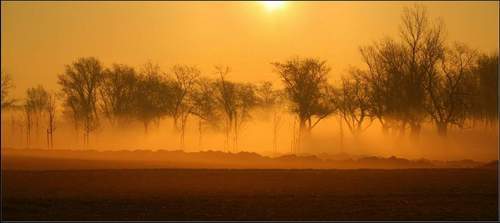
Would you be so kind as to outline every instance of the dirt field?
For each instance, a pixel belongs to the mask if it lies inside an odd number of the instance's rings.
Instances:
[[[3,220],[494,220],[498,219],[497,171],[485,169],[424,169],[402,170],[183,170],[164,169],[160,170],[72,170],[50,171],[2,171],[2,202]]]

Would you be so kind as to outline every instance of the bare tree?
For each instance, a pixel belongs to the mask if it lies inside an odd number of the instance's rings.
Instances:
[[[102,100],[102,106],[101,106],[105,116],[114,124],[122,124],[127,123],[133,117],[134,107],[135,105],[132,99],[136,90],[139,79],[134,69],[126,65],[114,64],[111,69],[105,69],[103,73],[103,83],[100,89],[100,93]]]
[[[273,130],[272,128],[273,134],[273,153],[277,154],[278,150],[278,142],[277,144],[278,135],[281,124],[282,117],[281,115],[283,111],[284,103],[285,96],[283,92],[278,90],[273,89],[273,86],[271,82],[263,82],[257,87],[256,91],[258,103],[258,107],[259,106],[264,109],[265,113],[270,113],[272,116]]]
[[[65,74],[59,75],[59,85],[61,86],[65,104],[70,109],[76,125],[81,122],[83,124],[84,136],[84,142],[87,147],[89,144],[90,133],[98,127],[98,123],[97,94],[103,80],[103,69],[100,62],[95,57],[90,57],[88,58],[80,58],[70,65],[66,66]]]
[[[472,106],[472,93],[470,84],[473,84],[473,79],[472,72],[475,60],[476,52],[463,44],[455,43],[452,48],[447,50],[446,54],[443,56],[439,72],[434,72],[428,73],[426,88],[428,97],[426,108],[431,118],[436,125],[438,134],[442,136],[446,136],[448,127],[451,124],[462,127],[468,112]]]
[[[474,106],[473,114],[470,115],[485,121],[484,122],[493,126],[497,124],[498,116],[498,73],[499,61],[498,52],[492,54],[482,54],[478,55],[477,63],[473,71],[476,76],[477,85],[476,87],[477,95]]]
[[[56,97],[54,93],[50,93],[48,94],[47,103],[45,108],[47,115],[48,120],[47,118],[48,123],[47,128],[47,143],[49,148],[53,148],[54,146],[54,133],[56,129]]]
[[[404,78],[404,72],[405,54],[403,48],[392,39],[386,39],[376,43],[371,46],[361,47],[360,51],[364,61],[368,68],[365,72],[358,72],[366,83],[368,88],[369,108],[369,113],[381,123],[383,133],[387,133],[392,128],[397,128],[399,123],[405,123],[404,106],[404,97],[403,97],[405,89],[401,88]]]
[[[360,133],[368,128],[371,123],[370,108],[370,99],[368,93],[368,86],[363,79],[363,75],[361,70],[356,69],[352,69],[350,77],[342,77],[342,85],[339,93],[337,98],[337,103],[340,113],[344,121],[351,132],[355,137],[358,137]],[[362,125],[367,122],[368,120],[368,125]]]
[[[292,103],[292,112],[296,114],[299,121],[299,140],[298,147],[301,148],[300,141],[303,134],[309,135],[311,130],[323,119],[334,112],[331,102],[331,96],[328,90],[327,74],[330,70],[325,61],[321,61],[317,59],[308,58],[304,59],[299,58],[295,58],[281,63],[277,62],[271,64],[275,67],[275,72],[279,74],[285,86],[285,91],[289,99]]]
[[[6,72],[5,72],[2,67],[1,74],[1,104],[2,116],[4,115],[3,111],[7,109],[11,109],[15,110],[18,106],[15,105],[15,99],[11,98],[10,97],[10,92],[14,87],[13,83],[12,82],[11,76]],[[2,138],[1,143],[3,148],[6,144],[6,134],[6,126],[3,121],[2,123]],[[13,122],[11,127],[12,129],[13,127]],[[3,116],[2,119],[3,120]]]
[[[216,66],[216,73],[219,77],[215,83],[215,96],[217,104],[220,109],[221,110],[225,120],[225,132],[226,138],[225,145],[226,149],[238,150],[238,141],[239,131],[242,126],[250,117],[250,111],[255,107],[256,103],[255,87],[251,84],[247,84],[235,83],[227,80],[226,77],[230,71],[229,67],[224,67]]]
[[[148,132],[148,128],[151,122],[159,123],[159,120],[163,117],[171,114],[174,95],[172,94],[173,90],[172,83],[168,81],[158,65],[154,65],[150,63],[146,63],[140,73],[139,78],[134,95],[131,100],[134,102],[134,113],[136,118],[142,122],[146,133]]]
[[[363,59],[368,68],[363,76],[368,85],[369,106],[370,114],[380,122],[385,133],[390,128],[400,128],[400,135],[404,135],[406,125],[410,126],[412,139],[418,139],[422,123],[425,119],[427,114],[425,108],[427,98],[426,85],[427,77],[435,72],[440,59],[444,51],[444,26],[440,21],[430,19],[424,6],[418,5],[412,7],[405,8],[402,17],[402,23],[400,27],[400,42],[387,38],[370,46],[360,48]]]
[[[226,75],[230,72],[230,68],[226,67],[216,66],[215,70],[215,74],[218,76],[218,80],[216,82],[216,99],[218,104],[222,109],[225,119],[225,133],[226,137],[225,142],[225,148],[228,149],[230,148],[230,136],[233,124],[235,118],[236,108],[236,88],[235,84],[231,82],[226,80]]]
[[[220,113],[217,107],[216,95],[215,94],[216,88],[215,84],[211,79],[203,78],[198,80],[195,88],[192,94],[193,107],[190,112],[194,116],[198,117],[198,126],[199,136],[198,143],[201,148],[202,142],[203,130],[205,126],[209,126],[216,127],[217,123],[220,119]]]
[[[240,130],[245,122],[251,118],[250,111],[256,106],[257,102],[257,98],[255,92],[255,86],[249,83],[245,84],[239,83],[235,85],[236,87],[235,107],[234,122],[234,148],[238,150],[238,139]]]
[[[24,104],[24,112],[26,128],[26,144],[28,148],[31,146],[31,133],[33,121],[33,114],[31,106],[27,104]]]
[[[11,91],[14,87],[12,80],[10,75],[2,69],[1,74],[1,107],[2,111],[3,109],[11,107],[14,104],[15,100],[11,98],[10,97],[10,89]]]
[[[40,121],[43,117],[44,112],[46,107],[48,103],[49,97],[48,93],[43,87],[39,85],[39,86],[35,88],[31,88],[27,89],[26,94],[26,99],[24,107],[25,107],[26,118],[27,136],[27,141],[29,145],[31,142],[31,136],[33,124],[35,129],[35,136],[37,140],[40,135]]]
[[[402,17],[402,24],[400,28],[400,32],[402,40],[402,44],[406,57],[403,68],[404,80],[401,86],[405,90],[403,96],[405,100],[405,104],[403,105],[405,118],[410,125],[412,138],[417,139],[421,129],[421,123],[425,117],[425,80],[427,75],[433,72],[443,51],[443,25],[440,21],[435,22],[430,19],[424,6],[420,5],[416,5],[410,8],[405,8]]]
[[[200,75],[200,71],[195,67],[188,66],[184,65],[176,65],[172,67],[171,72],[174,78],[173,82],[174,84],[174,106],[172,111],[172,115],[174,122],[174,126],[176,130],[180,131],[180,145],[184,150],[185,138],[185,131],[188,117],[193,107],[192,102],[191,94]]]

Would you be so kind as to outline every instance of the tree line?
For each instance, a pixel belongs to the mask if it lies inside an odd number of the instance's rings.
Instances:
[[[295,144],[298,149],[317,124],[335,114],[356,138],[375,121],[381,124],[383,133],[392,131],[404,136],[409,129],[411,138],[418,139],[422,124],[431,121],[439,135],[445,137],[450,126],[465,128],[479,122],[491,125],[497,120],[498,54],[486,54],[458,42],[449,43],[446,39],[444,24],[428,15],[425,8],[419,5],[404,9],[398,38],[389,37],[360,48],[364,66],[351,68],[338,84],[329,81],[330,68],[324,59],[295,57],[285,61],[271,63],[274,72],[280,77],[283,87],[278,89],[271,82],[258,83],[241,83],[227,80],[232,70],[228,67],[216,66],[212,73],[215,78],[204,77],[196,66],[184,65],[173,65],[166,73],[157,65],[148,63],[138,70],[128,65],[114,64],[110,67],[104,67],[100,61],[93,57],[80,58],[65,67],[64,73],[58,76],[59,92],[49,92],[41,86],[27,90],[25,100],[20,107],[24,110],[28,144],[33,130],[39,131],[42,118],[46,123],[47,143],[51,148],[56,127],[55,99],[60,98],[63,105],[64,115],[70,117],[76,128],[83,129],[83,141],[88,144],[90,135],[104,119],[115,125],[125,125],[134,120],[142,122],[145,131],[165,117],[173,118],[173,126],[179,133],[179,144],[184,148],[184,138],[188,117],[197,118],[200,145],[204,129],[209,127],[221,130],[225,135],[225,149],[234,149],[238,148],[238,137],[242,126],[252,118],[251,113],[254,109],[264,109],[273,114],[274,149],[280,120],[279,113],[285,109],[295,115],[299,125]],[[13,83],[7,74],[2,71],[2,109],[16,107],[16,102],[8,96]]]

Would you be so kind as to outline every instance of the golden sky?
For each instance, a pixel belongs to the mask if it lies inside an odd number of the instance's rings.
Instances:
[[[16,86],[14,97],[23,98],[26,88],[40,84],[50,88],[57,88],[57,75],[64,71],[64,65],[81,56],[95,56],[107,66],[114,62],[127,64],[137,67],[149,61],[159,64],[164,70],[174,64],[181,63],[198,66],[205,75],[213,75],[213,65],[228,65],[233,68],[229,79],[241,81],[277,81],[278,77],[272,71],[270,62],[283,60],[295,56],[311,56],[326,59],[332,68],[331,77],[337,77],[343,74],[350,65],[358,65],[361,60],[358,47],[387,36],[397,37],[401,13],[404,6],[410,6],[413,2],[288,2],[271,11],[260,2],[1,2],[1,66],[12,76]],[[431,16],[442,18],[447,26],[447,38],[452,41],[462,41],[482,51],[492,52],[498,49],[499,2],[424,2]]]

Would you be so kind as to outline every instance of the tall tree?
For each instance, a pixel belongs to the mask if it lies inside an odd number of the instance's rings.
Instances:
[[[174,98],[174,104],[172,112],[172,116],[174,120],[174,128],[180,132],[180,142],[181,148],[184,148],[185,140],[185,133],[187,121],[189,115],[193,107],[192,102],[192,93],[194,89],[201,72],[196,67],[184,65],[176,65],[172,67],[171,72],[173,74]]]
[[[216,87],[216,92],[215,96],[218,105],[224,115],[225,121],[225,133],[226,137],[225,144],[226,149],[230,149],[232,146],[230,145],[231,141],[231,133],[234,126],[234,122],[236,114],[236,110],[237,102],[236,84],[227,80],[227,76],[230,71],[229,67],[216,66],[215,73],[218,77],[215,85]]]
[[[493,124],[498,118],[498,73],[499,61],[498,52],[493,54],[480,54],[478,57],[477,64],[474,71],[477,77],[477,93],[478,95],[475,106],[475,116],[489,123]]]
[[[95,57],[89,57],[87,58],[80,58],[71,64],[66,66],[65,74],[59,75],[59,80],[58,82],[62,89],[62,93],[64,98],[64,103],[69,109],[73,117],[74,122],[78,126],[79,123],[83,124],[84,136],[84,142],[88,147],[89,143],[90,133],[98,127],[98,108],[97,110],[98,91],[104,79],[102,64]]]
[[[49,103],[49,95],[47,91],[40,85],[35,88],[31,88],[27,89],[26,94],[26,101],[24,107],[25,107],[26,119],[27,135],[27,139],[28,143],[31,143],[31,138],[32,128],[34,125],[35,135],[36,139],[38,139],[40,135],[40,131],[41,125],[40,121],[42,118],[48,103]]]
[[[425,106],[427,97],[426,87],[427,77],[435,73],[440,60],[444,52],[444,38],[443,34],[444,26],[439,20],[430,19],[424,6],[418,5],[405,8],[402,17],[402,22],[400,28],[400,41],[389,38],[369,46],[360,49],[365,63],[368,67],[366,74],[370,93],[371,112],[380,122],[385,130],[390,127],[399,127],[402,136],[407,125],[410,125],[412,139],[417,139],[421,129],[421,124],[426,118]]]
[[[347,125],[352,134],[356,137],[371,124],[370,103],[369,93],[367,84],[363,77],[362,71],[357,69],[352,69],[350,72],[350,76],[342,78],[342,83],[340,91],[337,98],[337,104],[343,120]],[[368,125],[362,125],[367,122],[368,120]]]
[[[443,31],[444,27],[442,23],[438,21],[431,20],[428,15],[425,7],[421,5],[415,5],[410,8],[405,8],[402,17],[402,23],[400,31],[402,42],[402,46],[406,55],[403,68],[404,80],[401,86],[404,90],[402,97],[405,99],[403,105],[405,118],[409,124],[411,129],[411,134],[415,140],[418,138],[421,128],[421,123],[425,118],[425,109],[424,105],[426,96],[425,89],[425,79],[428,74],[435,72],[435,68],[443,51],[443,40],[444,42]]]
[[[31,146],[31,134],[33,122],[33,112],[31,106],[26,103],[23,106],[24,116],[26,127],[26,144],[28,148]]]
[[[299,121],[299,142],[298,148],[302,147],[300,142],[303,134],[309,135],[311,130],[323,119],[334,112],[331,102],[331,97],[328,84],[327,75],[330,70],[325,61],[321,61],[317,59],[309,58],[302,59],[300,58],[295,58],[282,63],[278,62],[272,63],[276,72],[280,75],[282,81],[285,87],[285,91],[292,104],[292,112],[295,113]]]
[[[159,123],[159,120],[163,117],[171,114],[174,97],[172,83],[168,81],[158,65],[154,65],[151,63],[146,63],[140,73],[136,91],[134,91],[134,95],[131,100],[134,102],[134,113],[136,118],[143,123],[146,134],[148,131],[149,125],[153,122]]]
[[[240,130],[245,122],[251,118],[250,111],[256,106],[257,102],[257,98],[255,92],[255,86],[249,83],[243,84],[239,82],[236,86],[235,108],[234,121],[234,145],[235,149],[238,149],[238,141]]]
[[[448,125],[454,125],[462,127],[463,123],[467,116],[468,111],[472,109],[473,85],[473,78],[472,73],[476,52],[463,44],[455,43],[452,48],[447,50],[442,59],[440,70],[434,72],[428,73],[426,88],[428,98],[426,108],[431,118],[436,125],[438,134],[442,136],[447,136]]]
[[[47,122],[48,120],[47,129],[47,143],[49,148],[53,148],[54,146],[54,133],[56,129],[56,96],[53,92],[48,94],[47,103],[45,109],[45,110],[47,114]]]
[[[369,46],[361,47],[360,51],[364,61],[367,66],[367,70],[359,73],[366,82],[368,88],[369,112],[373,117],[379,121],[382,127],[382,131],[386,133],[392,128],[396,128],[400,127],[400,131],[405,130],[402,124],[406,121],[404,117],[405,110],[402,106],[405,102],[403,97],[405,89],[401,88],[403,81],[403,68],[405,61],[405,54],[402,47],[398,43],[393,40],[388,38]]]
[[[121,123],[126,123],[133,117],[134,107],[135,105],[132,99],[136,90],[139,79],[138,76],[133,68],[126,65],[114,64],[111,69],[105,69],[103,73],[103,83],[100,89],[100,93],[102,100],[102,106],[101,106],[105,116],[114,124]]]
[[[7,72],[2,69],[1,74],[1,108],[2,110],[6,108],[8,108],[14,104],[15,100],[11,98],[10,97],[10,92],[14,87],[11,77]]]
[[[255,87],[251,84],[235,83],[227,80],[226,77],[230,71],[229,67],[224,67],[216,66],[216,73],[219,77],[215,83],[215,98],[218,106],[222,112],[225,119],[225,133],[226,137],[225,146],[228,149],[232,148],[234,150],[238,150],[238,141],[239,131],[241,127],[250,117],[250,112],[256,104]]]
[[[192,99],[193,107],[191,110],[191,114],[198,117],[198,126],[199,136],[198,143],[201,148],[202,143],[203,131],[204,127],[209,126],[216,127],[217,123],[221,117],[220,111],[218,110],[216,98],[216,88],[215,84],[211,79],[203,78],[198,80],[195,88],[192,94]]]
[[[262,82],[256,89],[257,101],[257,105],[264,109],[265,113],[272,115],[272,121],[273,129],[272,127],[273,135],[273,153],[277,154],[278,150],[278,142],[277,142],[279,130],[281,126],[282,117],[281,114],[282,114],[286,95],[282,91],[274,89],[272,82]]]

